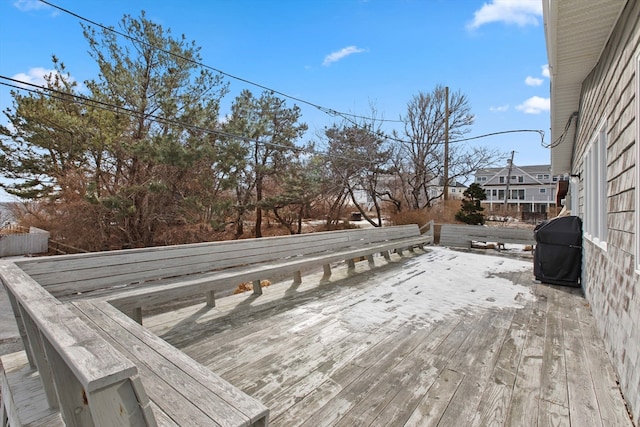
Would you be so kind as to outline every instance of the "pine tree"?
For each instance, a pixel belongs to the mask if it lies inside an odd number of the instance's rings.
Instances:
[[[484,209],[481,205],[481,200],[486,200],[486,193],[479,184],[474,183],[469,186],[469,188],[463,193],[464,197],[461,208],[456,214],[454,219],[469,224],[484,224],[485,219],[483,213]]]

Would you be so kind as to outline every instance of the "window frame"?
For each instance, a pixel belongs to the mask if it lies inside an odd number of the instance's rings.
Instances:
[[[584,211],[584,234],[585,238],[593,243],[597,246],[606,251],[607,247],[608,230],[607,221],[608,217],[607,206],[607,168],[608,164],[607,155],[608,136],[605,122],[603,121],[598,127],[584,156]]]

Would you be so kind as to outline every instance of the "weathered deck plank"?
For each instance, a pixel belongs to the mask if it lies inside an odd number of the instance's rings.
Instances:
[[[517,310],[514,314],[508,331],[503,342],[497,361],[490,379],[484,391],[473,422],[473,426],[503,425],[506,421],[515,383],[518,373],[519,362],[526,340],[526,335],[534,304],[529,304],[523,309]]]
[[[499,276],[527,286],[537,298],[521,301],[521,308],[469,308],[429,324],[413,322],[399,315],[390,317],[390,321],[362,328],[344,319],[349,308],[370,302],[365,297],[378,286],[404,286],[396,265],[389,270],[383,265],[370,272],[366,263],[358,263],[359,275],[350,278],[340,269],[335,269],[331,283],[319,284],[321,272],[299,287],[282,282],[268,287],[260,297],[238,295],[220,299],[215,308],[191,307],[147,319],[147,327],[271,408],[270,425],[277,426],[393,425],[397,426],[502,425],[611,425],[632,426],[615,383],[615,378],[585,302],[577,289],[535,284],[531,272],[521,271]],[[400,275],[416,277],[410,258],[424,256],[419,253],[404,259],[392,254],[393,263],[408,263]],[[423,283],[420,292],[429,292],[429,272],[418,276]],[[402,310],[402,302],[389,299],[386,310]]]
[[[542,376],[540,390],[540,400],[538,410],[538,426],[542,427],[547,426],[557,427],[570,425],[566,370],[566,366],[564,354],[564,342],[561,319],[561,304],[567,300],[559,297],[558,292],[544,292],[549,308],[547,313],[545,346],[543,356]],[[541,287],[538,292],[542,293],[547,290]]]

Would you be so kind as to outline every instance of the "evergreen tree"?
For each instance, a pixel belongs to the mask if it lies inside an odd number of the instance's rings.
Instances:
[[[484,209],[481,205],[481,200],[486,200],[486,193],[478,183],[472,183],[467,190],[463,193],[464,197],[461,208],[455,215],[456,220],[469,224],[484,224],[485,220],[483,213]]]
[[[202,212],[216,212],[221,201],[214,193],[225,187],[228,173],[216,167],[225,156],[226,147],[208,130],[219,128],[219,101],[228,92],[222,77],[198,66],[200,48],[145,18],[144,11],[138,19],[125,15],[119,29],[126,39],[106,29],[98,31],[89,26],[84,26],[84,35],[89,45],[89,55],[96,61],[99,71],[97,78],[83,82],[89,93],[80,93],[76,84],[62,64],[54,57],[55,72],[47,77],[47,89],[26,95],[13,91],[13,108],[4,111],[13,126],[0,128],[2,156],[0,167],[4,175],[14,180],[4,185],[7,191],[26,200],[40,200],[42,204],[49,202],[50,221],[69,222],[68,218],[86,218],[87,228],[74,233],[93,237],[104,242],[94,244],[100,248],[109,241],[132,246],[151,246],[160,227],[202,219]]]

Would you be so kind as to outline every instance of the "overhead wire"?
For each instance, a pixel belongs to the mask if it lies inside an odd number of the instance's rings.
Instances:
[[[283,92],[235,75],[214,67],[165,49],[154,45],[143,40],[138,39],[124,32],[82,16],[76,13],[50,2],[46,0],[38,0],[41,2],[62,12],[70,15],[83,21],[107,31],[112,32],[131,41],[147,46],[195,65],[223,75],[227,77],[284,97],[315,108],[329,115],[336,116],[349,116],[358,119],[368,119],[368,117],[342,112],[322,106],[298,97],[287,94]],[[382,121],[401,123],[401,120],[384,120]]]
[[[579,114],[578,111],[574,111],[568,119],[564,129],[562,133],[558,137],[555,141],[553,141],[547,145],[543,144],[541,145],[545,148],[549,148],[550,149],[554,148],[558,146],[563,142],[567,135],[571,125],[572,121],[577,118]]]
[[[357,127],[363,128],[363,126],[349,118],[364,120],[375,120],[370,117],[343,112],[330,108],[324,107],[315,103],[306,100],[266,86],[224,71],[220,69],[167,50],[137,38],[111,27],[85,17],[67,9],[45,0],[39,0],[40,2],[83,21],[118,35],[134,42],[139,43],[193,64],[223,75],[227,77],[259,88],[267,91],[315,108],[323,112],[328,115],[341,117],[347,120]],[[448,141],[451,143],[455,143],[473,140],[507,133],[530,132],[536,132],[541,135],[541,145],[544,145],[544,131],[540,130],[527,130],[511,130],[494,132],[473,137]],[[410,141],[403,140],[383,133],[382,136],[390,140],[403,143],[410,143]],[[404,123],[404,120],[378,119],[374,121],[385,123]]]
[[[242,135],[235,134],[216,129],[213,129],[187,123],[177,120],[158,116],[153,114],[136,111],[129,108],[106,102],[66,92],[52,88],[46,87],[0,75],[0,79],[11,81],[12,83],[0,81],[0,85],[60,100],[65,101],[70,97],[84,105],[112,112],[120,113],[135,117],[142,115],[146,118],[157,123],[162,123],[174,125],[230,139],[235,139],[270,147],[290,149],[296,152],[306,154],[346,160],[352,160],[363,161],[360,159],[337,155],[293,145],[287,146],[269,141],[264,141]],[[19,85],[31,86],[33,88],[27,88]]]

